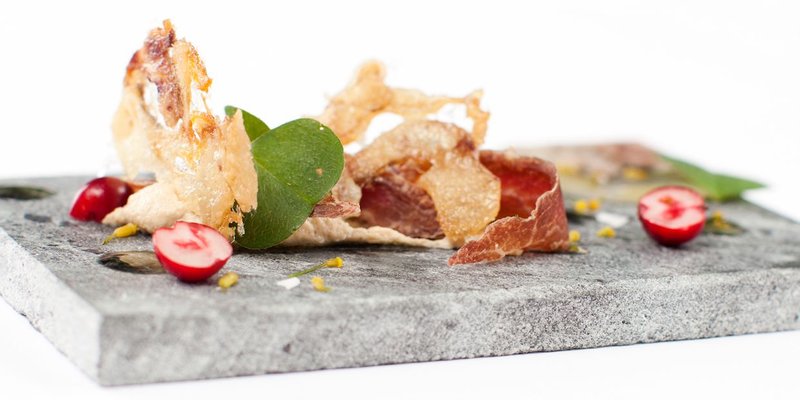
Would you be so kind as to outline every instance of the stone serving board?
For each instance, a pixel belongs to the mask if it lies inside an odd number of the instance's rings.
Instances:
[[[67,214],[73,195],[88,178],[74,177],[0,182],[40,186],[57,193],[43,200],[0,199],[0,295],[83,371],[103,386],[465,358],[711,337],[800,328],[800,225],[745,202],[717,206],[731,219],[747,227],[749,232],[739,236],[704,235],[682,249],[663,248],[650,241],[635,220],[618,230],[618,238],[601,240],[593,235],[600,226],[594,221],[572,226],[582,232],[588,254],[529,254],[486,265],[446,267],[450,251],[366,246],[353,246],[316,249],[277,249],[258,253],[238,252],[225,268],[240,273],[240,284],[227,291],[217,290],[214,280],[204,284],[182,284],[169,275],[137,275],[109,269],[97,263],[98,256],[105,251],[151,250],[149,235],[100,244],[111,231],[110,227],[71,221]],[[345,268],[320,271],[333,290],[325,294],[313,291],[307,277],[292,291],[274,284],[289,274],[333,256],[344,257]],[[609,204],[607,208],[633,216],[633,206]]]

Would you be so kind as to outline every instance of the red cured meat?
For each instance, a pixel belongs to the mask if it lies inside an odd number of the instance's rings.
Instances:
[[[339,217],[346,218],[358,215],[360,211],[359,204],[353,202],[338,200],[333,195],[329,195],[318,202],[315,206],[310,217],[321,218],[335,218]]]
[[[360,221],[368,226],[381,226],[391,228],[407,236],[416,238],[437,239],[445,236],[436,218],[437,214],[432,198],[421,188],[414,183],[429,165],[412,160],[407,160],[402,163],[389,165],[362,186],[361,209]]]
[[[491,223],[480,237],[465,244],[448,260],[448,264],[452,265],[499,260],[507,255],[517,255],[527,250],[532,251],[551,252],[564,251],[569,247],[568,228],[563,199],[556,170],[552,163],[536,158],[515,156],[492,151],[481,151],[481,163],[501,179],[501,218]]]

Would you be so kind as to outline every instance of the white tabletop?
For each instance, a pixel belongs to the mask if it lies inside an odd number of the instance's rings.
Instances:
[[[389,84],[460,96],[483,87],[486,107],[492,112],[487,145],[493,148],[633,139],[714,170],[764,181],[770,188],[749,193],[747,199],[800,220],[799,152],[800,148],[800,3],[780,2],[684,1],[642,4],[624,1],[537,2],[524,7],[487,3],[406,1],[386,3],[326,2],[287,2],[259,5],[231,1],[169,5],[149,0],[119,5],[110,2],[88,5],[77,2],[11,3],[0,6],[0,130],[0,178],[101,173],[115,164],[110,145],[110,119],[119,100],[125,65],[148,31],[164,18],[171,18],[179,35],[193,41],[213,78],[211,106],[220,112],[224,104],[240,105],[276,125],[300,116],[318,113],[364,59],[378,58],[389,66]],[[664,398],[689,397],[800,398],[796,377],[800,350],[800,332],[795,332],[552,353],[108,389],[100,388],[86,378],[4,302],[0,304],[0,397],[142,398],[221,398],[225,396],[347,398],[497,397]]]

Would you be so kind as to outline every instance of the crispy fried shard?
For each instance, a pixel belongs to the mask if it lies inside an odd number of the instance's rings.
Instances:
[[[165,21],[163,27],[152,30],[141,49],[136,52],[129,63],[124,81],[123,96],[112,126],[116,148],[127,176],[132,178],[141,173],[153,172],[157,182],[139,190],[129,198],[127,205],[109,214],[102,222],[116,225],[131,222],[149,232],[180,220],[199,222],[214,227],[229,238],[233,236],[235,226],[241,227],[242,214],[256,208],[257,179],[250,152],[250,142],[245,132],[241,114],[221,120],[215,117],[205,104],[204,94],[212,83],[193,45],[177,38],[170,21]]]
[[[373,118],[384,112],[397,114],[408,120],[419,120],[438,111],[447,104],[465,104],[468,116],[473,120],[472,141],[477,146],[482,145],[487,128],[489,113],[480,108],[481,91],[476,91],[462,98],[439,96],[430,96],[416,90],[392,88],[385,84],[385,67],[379,62],[371,61],[364,64],[357,73],[355,78],[346,88],[331,99],[328,106],[318,120],[332,129],[344,145],[356,141],[364,134]]]
[[[502,180],[503,196],[501,214],[510,215],[499,219],[489,225],[481,236],[464,244],[447,262],[451,265],[499,260],[507,255],[517,255],[527,250],[549,252],[566,250],[569,246],[567,221],[563,200],[555,167],[549,162],[531,157],[521,157],[510,154],[490,151],[481,151],[481,162]]]

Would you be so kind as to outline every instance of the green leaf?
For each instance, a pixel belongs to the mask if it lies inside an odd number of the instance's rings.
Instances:
[[[766,186],[758,182],[737,177],[709,172],[696,165],[687,162],[662,155],[687,182],[703,192],[707,198],[719,201],[725,201],[739,198],[744,191],[752,189],[764,188]]]
[[[338,138],[329,128],[312,119],[305,118],[292,121],[260,135],[252,144],[252,152],[259,183],[257,209],[244,215],[244,225],[245,235],[236,237],[236,243],[243,247],[251,249],[263,249],[276,245],[287,238],[302,225],[318,202],[328,193],[338,180],[344,167],[343,148]]]
[[[270,131],[270,129],[267,124],[252,114],[240,108],[238,108],[230,105],[225,107],[225,114],[232,117],[238,109],[242,112],[245,129],[251,142],[255,140],[262,135]]]

